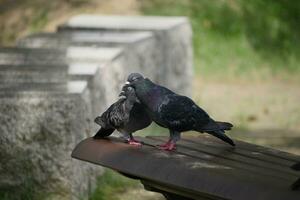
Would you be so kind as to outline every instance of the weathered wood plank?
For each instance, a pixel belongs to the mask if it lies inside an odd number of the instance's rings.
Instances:
[[[280,175],[284,178],[289,178],[287,177],[299,174],[288,167],[295,163],[293,162],[287,166],[282,166],[281,163],[274,162],[270,162],[270,159],[262,159],[267,156],[262,156],[258,155],[250,156],[246,153],[246,155],[242,154],[239,148],[234,148],[226,144],[218,145],[207,145],[207,137],[200,140],[195,138],[194,140],[187,139],[183,139],[178,142],[178,148],[188,149],[191,150],[198,151],[205,154],[207,157],[211,156],[215,161],[222,160],[221,162],[230,162],[230,166],[242,167],[243,165],[249,170],[256,173],[261,173],[262,171],[266,174],[277,177],[280,177]],[[150,137],[148,138],[163,142],[163,139],[159,137]],[[250,169],[257,169],[253,170]],[[213,138],[208,138],[211,139]]]
[[[298,173],[284,174],[280,173],[276,170],[271,170],[273,169],[265,166],[263,167],[252,164],[256,161],[255,160],[251,163],[246,162],[242,161],[242,157],[238,157],[231,153],[232,156],[228,156],[229,153],[227,151],[225,156],[224,153],[218,149],[212,153],[210,149],[206,149],[200,145],[198,147],[194,144],[190,144],[183,141],[178,142],[178,148],[176,152],[177,153],[193,157],[197,159],[227,166],[236,170],[241,171],[244,173],[248,172],[248,176],[253,176],[259,179],[264,178],[275,179],[275,181],[280,181],[291,182],[295,177],[294,175]],[[152,142],[151,139],[154,139],[154,143],[158,141],[163,141],[158,138],[148,138],[151,140],[148,142]],[[225,148],[233,148],[229,146]],[[234,157],[233,159],[229,157]]]
[[[236,145],[240,146],[239,147],[239,151],[244,151],[254,152],[261,153],[256,155],[264,155],[279,159],[284,162],[281,163],[288,165],[287,166],[291,165],[290,164],[289,162],[298,162],[300,158],[300,156],[298,155],[292,154],[275,149],[262,146],[253,144],[247,142],[236,140],[235,139]],[[198,136],[193,139],[197,142],[202,140],[203,143],[203,137],[207,139],[204,139],[204,143],[207,144],[215,145],[226,146],[226,144],[220,140],[210,136],[206,134],[201,135],[200,133]],[[283,161],[289,161],[287,163]]]
[[[184,137],[182,142],[179,143],[177,152],[168,152],[159,150],[154,146],[157,141],[167,140],[166,136],[158,138],[141,138],[146,144],[139,148],[125,144],[122,140],[110,138],[111,139],[96,140],[89,138],[77,145],[72,154],[73,157],[82,160],[108,167],[125,174],[136,177],[157,188],[177,194],[198,199],[241,199],[246,200],[259,199],[288,199],[295,200],[300,198],[300,192],[293,192],[289,190],[290,180],[296,180],[299,174],[290,173],[284,178],[285,171],[278,173],[280,177],[263,174],[259,175],[257,166],[250,165],[251,170],[257,170],[251,173],[246,168],[246,162],[238,165],[236,161],[229,160],[224,158],[211,159],[211,155],[205,156],[205,151],[199,151],[204,146],[193,144],[192,150],[183,145],[192,143],[184,140],[191,140],[197,142],[197,138],[190,138]],[[228,152],[226,156],[230,156],[234,152]],[[215,148],[225,148],[217,145]],[[265,162],[271,166],[272,163]],[[240,148],[237,145],[236,149]]]

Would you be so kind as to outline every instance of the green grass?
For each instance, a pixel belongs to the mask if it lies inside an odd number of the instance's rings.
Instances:
[[[269,78],[280,77],[284,79],[288,79],[292,76],[299,78],[300,71],[299,58],[299,40],[297,36],[300,29],[292,25],[297,18],[295,7],[300,9],[300,4],[296,3],[288,3],[288,6],[284,4],[282,0],[274,2],[268,0],[263,3],[260,1],[250,1],[234,0],[230,1],[208,0],[189,0],[175,1],[167,0],[163,1],[155,0],[142,0],[141,7],[143,13],[147,15],[165,15],[170,16],[175,15],[188,16],[191,22],[194,36],[193,39],[194,53],[195,73],[204,77],[214,78],[218,80],[232,80],[232,78],[255,79],[263,80]],[[278,6],[282,6],[287,10],[284,17],[278,10]]]
[[[97,188],[89,199],[90,200],[119,200],[119,199],[118,195],[128,190],[137,186],[139,182],[135,180],[127,178],[125,176],[118,174],[118,173],[111,170],[106,169],[104,173],[97,181]]]
[[[48,10],[45,9],[45,8],[41,8],[43,9],[38,10],[36,14],[32,19],[32,22],[30,24],[30,31],[32,32],[36,32],[42,29],[48,22]]]

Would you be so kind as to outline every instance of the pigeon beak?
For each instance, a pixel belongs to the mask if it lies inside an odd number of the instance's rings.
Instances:
[[[119,95],[119,100],[124,99],[126,99],[126,96],[121,95],[120,97]]]
[[[126,81],[125,85],[130,85],[130,82],[128,81]]]
[[[120,96],[124,95],[126,93],[123,91],[121,91],[119,95]]]

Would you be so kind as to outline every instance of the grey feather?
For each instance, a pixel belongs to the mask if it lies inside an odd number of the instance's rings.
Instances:
[[[101,134],[105,137],[109,136],[112,132],[107,130],[116,129],[122,133],[131,135],[133,133],[150,125],[152,121],[144,108],[138,101],[133,88],[129,86],[124,86],[119,96],[124,96],[127,98],[119,98],[119,100],[113,104],[100,116],[96,117],[95,122],[101,126],[101,128],[98,132],[93,138],[100,138]]]

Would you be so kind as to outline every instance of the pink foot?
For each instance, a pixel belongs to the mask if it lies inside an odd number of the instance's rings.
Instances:
[[[127,140],[127,141],[129,145],[137,146],[141,146],[143,144],[141,142],[134,139],[131,139]]]
[[[176,143],[172,142],[167,142],[169,143],[164,144],[159,147],[159,149],[163,150],[170,151],[176,150]]]
[[[171,140],[169,140],[165,143],[160,145],[156,145],[160,148],[161,146],[161,148],[166,147],[170,144]]]

